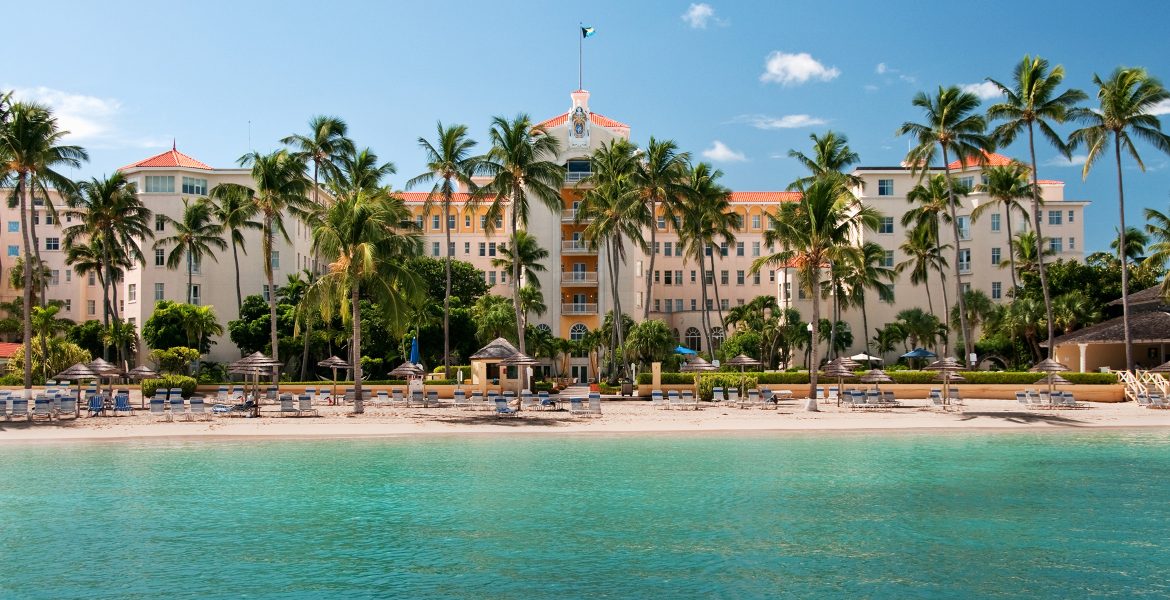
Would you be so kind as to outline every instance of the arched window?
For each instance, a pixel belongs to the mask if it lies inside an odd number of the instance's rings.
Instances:
[[[701,335],[699,330],[695,327],[691,327],[686,330],[685,337],[685,344],[690,350],[701,351]]]
[[[570,340],[577,341],[583,339],[588,332],[588,330],[586,326],[580,323],[577,323],[572,326],[570,330]]]
[[[725,335],[723,329],[720,327],[713,327],[711,330],[713,349],[716,350],[720,347],[725,339]]]
[[[552,334],[551,333],[551,328],[548,324],[542,323],[536,325],[536,329],[542,330],[543,332]]]

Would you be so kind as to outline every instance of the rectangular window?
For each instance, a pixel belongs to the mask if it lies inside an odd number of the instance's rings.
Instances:
[[[128,284],[127,291],[127,298],[128,302],[137,302],[137,284],[132,283]]]
[[[1059,253],[1063,251],[1063,239],[1059,237],[1049,238],[1050,250],[1055,253]]]
[[[741,257],[745,255],[745,245],[742,241],[736,243],[736,255]]]
[[[1075,217],[1075,212],[1072,210],[1068,210],[1067,213],[1067,222],[1071,224],[1072,223],[1074,223]]]
[[[190,291],[191,303],[195,305],[201,305],[201,284],[191,284]],[[269,291],[266,284],[264,287],[263,293],[265,301],[269,301]]]
[[[728,285],[730,279],[728,270],[721,270],[721,285]]]
[[[432,215],[432,230],[439,230],[440,226],[441,220],[439,215]]]
[[[991,263],[994,267],[1001,263],[1001,248],[997,247],[991,248]]]
[[[488,244],[488,256],[492,256],[492,257],[496,256],[496,251],[497,251],[495,242],[492,242]]]
[[[878,233],[883,234],[890,234],[894,233],[894,217],[882,217],[880,222],[879,229]]]
[[[507,271],[500,271],[499,274],[499,280],[501,284],[506,284],[507,282]]]
[[[204,195],[203,196],[207,195],[208,187],[207,179],[187,177],[183,176],[182,179],[182,194]]]
[[[486,243],[484,242],[480,242],[479,245],[479,256],[486,256]]]
[[[56,237],[45,237],[45,249],[49,251],[56,251],[60,249],[60,239]]]
[[[32,221],[34,225],[39,225],[40,223],[40,213],[37,211],[33,211],[32,216]]]
[[[797,295],[798,299],[802,300],[806,299],[806,292],[803,286],[798,286],[798,291]]]
[[[885,250],[882,261],[882,266],[888,268],[894,268],[894,251],[890,250]]]
[[[502,217],[497,217],[497,219],[495,219],[494,226],[497,229],[501,229],[503,228],[503,224]]]
[[[72,280],[72,269],[66,269],[65,272],[65,281],[67,282],[71,282]]]
[[[440,242],[433,242],[432,245],[432,255],[436,257],[440,256]]]
[[[654,301],[654,312],[661,312],[661,301],[657,297]],[[667,303],[668,311],[669,313],[670,301],[668,298]]]
[[[190,265],[192,274],[201,274],[201,258],[195,258],[188,255],[188,262]]]
[[[415,227],[420,230],[422,230],[424,226],[424,220],[423,215],[415,215]]]
[[[723,257],[727,257],[729,248],[727,242],[724,242],[720,244],[720,248],[721,256]]]
[[[775,283],[775,271],[770,269],[769,274],[769,282],[771,283]]]
[[[1001,218],[999,213],[994,213],[990,215],[991,221],[991,232],[999,232],[1001,229]]]
[[[657,255],[661,254],[661,246],[659,242],[654,242],[653,247],[653,254]]]
[[[19,256],[19,245],[7,245],[7,256],[12,257]]]
[[[697,282],[697,275],[696,270],[691,270],[690,273],[690,281],[692,284]]]
[[[174,193],[175,189],[175,182],[173,176],[155,176],[149,175],[145,177],[145,193]]]
[[[71,312],[71,299],[66,299],[62,302],[64,302],[64,306],[63,307],[65,312]]]
[[[161,232],[165,231],[166,219],[165,215],[157,214],[155,216],[155,232]]]
[[[973,190],[974,186],[974,176],[968,176],[966,177],[962,177],[958,179],[958,182],[962,188],[968,191]],[[958,193],[957,189],[955,193]]]
[[[971,251],[970,249],[960,249],[958,265],[960,273],[969,273],[971,269],[970,259]]]
[[[675,299],[675,312],[683,312],[683,299]],[[692,298],[692,310],[694,309],[693,305],[694,301]]]
[[[892,196],[894,192],[893,179],[878,179],[878,192],[879,196]]]
[[[494,286],[496,283],[497,276],[495,271],[488,271],[488,284]]]
[[[49,271],[49,285],[59,285],[60,281],[60,270],[54,269]]]
[[[1061,225],[1063,215],[1062,211],[1057,210],[1048,211],[1048,225]]]
[[[480,218],[480,229],[482,230],[486,230],[487,224],[487,220],[485,215],[481,215]]]
[[[449,214],[447,221],[447,228],[450,230],[454,230],[456,227],[456,218],[454,214]]]
[[[471,243],[469,242],[465,242],[464,245],[464,254],[466,255],[470,255],[471,249]]]
[[[720,305],[723,310],[727,310],[729,307],[729,299],[723,298],[725,299],[721,299]]]
[[[660,230],[665,230],[666,226],[666,220],[665,216],[657,216],[657,228]]]
[[[676,285],[683,286],[683,270],[675,270],[675,279]]]
[[[155,248],[155,258],[154,262],[155,266],[164,266],[166,259],[165,250],[162,248]]]
[[[87,311],[88,315],[96,315],[96,300],[87,300]]]
[[[96,283],[96,275],[93,271],[88,273],[87,284],[89,286],[94,286]]]
[[[712,254],[712,246],[709,244],[705,246],[704,251],[705,256],[710,257]]]
[[[280,267],[280,255],[279,251],[271,251],[270,256],[271,268],[274,270],[278,270]]]
[[[160,301],[165,299],[165,283],[154,283],[154,301]]]
[[[447,251],[448,256],[454,256],[455,252],[455,242],[452,242],[448,244],[448,253]]]
[[[1075,250],[1076,248],[1075,239],[1077,238],[1073,237],[1069,237],[1068,240],[1068,249],[1071,250]]]
[[[992,282],[991,287],[991,298],[996,300],[1002,298],[1002,282]]]
[[[465,229],[466,229],[470,230],[471,226],[471,216],[469,215],[465,215]]]
[[[783,296],[785,300],[791,299],[791,282],[785,282],[784,287]]]
[[[653,273],[654,284],[655,283],[659,283],[661,278],[660,277],[660,271],[656,269]]]
[[[757,230],[761,228],[761,218],[758,214],[756,215],[752,215],[751,220],[751,227]]]
[[[760,242],[756,241],[752,241],[752,257],[760,257],[760,251],[761,247]]]
[[[19,231],[19,221],[8,221],[8,232],[14,233]]]
[[[711,311],[709,310],[713,310],[714,305],[713,300],[714,299],[708,298],[706,301],[706,310]]]
[[[46,211],[45,222],[46,225],[50,225],[54,224],[54,219],[52,214],[47,212]]]
[[[970,216],[958,216],[957,221],[959,232],[960,240],[969,240],[971,236],[970,227]]]
[[[664,242],[664,252],[665,256],[672,256],[673,245],[672,242]]]
[[[736,275],[736,281],[737,285],[745,285],[745,270],[737,270]]]

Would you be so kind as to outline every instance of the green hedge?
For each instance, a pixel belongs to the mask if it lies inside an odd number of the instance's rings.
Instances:
[[[551,392],[553,389],[553,383],[548,381],[539,381],[534,383],[534,387],[536,391],[541,392],[539,391]]]
[[[699,375],[698,382],[698,396],[701,401],[712,401],[714,397],[714,387],[722,387],[724,391],[724,398],[714,398],[717,401],[726,399],[726,390],[730,388],[739,388],[741,393],[746,393],[746,389],[757,387],[758,383],[757,373],[747,373],[743,374],[737,373],[704,373]]]
[[[194,392],[197,383],[195,378],[187,376],[175,375],[170,375],[160,378],[142,380],[141,385],[141,390],[144,398],[153,397],[157,389],[169,390],[171,388],[180,388],[182,391],[181,395],[185,398],[189,398]]]
[[[1016,372],[976,371],[978,372],[960,372],[968,384],[1033,385],[1043,377],[1043,373]],[[809,376],[807,372],[787,373],[768,373],[750,372],[745,375],[755,377],[759,385],[796,385],[809,383]],[[1118,383],[1116,375],[1111,373],[1061,373],[1062,377],[1074,384],[1093,385],[1106,385]],[[887,373],[895,383],[906,384],[929,384],[936,383],[937,371],[892,371]],[[663,373],[661,380],[662,385],[694,385],[694,373]],[[638,384],[649,385],[652,381],[652,373],[643,373],[638,376]],[[821,374],[819,380],[825,382],[834,381]],[[718,373],[718,375],[739,377],[733,373]],[[700,379],[709,375],[700,373]],[[857,371],[859,376],[864,371]]]
[[[424,385],[428,386],[435,385],[455,385],[458,383],[454,380],[450,379],[435,379],[424,381]]]

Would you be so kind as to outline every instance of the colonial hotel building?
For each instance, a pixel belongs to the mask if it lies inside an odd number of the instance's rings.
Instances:
[[[630,136],[630,126],[592,111],[588,91],[575,91],[568,111],[541,123],[561,144],[559,162],[567,166],[562,209],[554,213],[535,206],[528,229],[551,254],[540,277],[549,311],[535,322],[561,337],[576,338],[597,327],[610,306],[604,255],[581,239],[584,226],[576,223],[575,211],[582,195],[577,183],[589,174],[588,156],[605,142]],[[743,227],[733,244],[716,249],[715,273],[724,310],[768,293],[809,317],[812,305],[796,284],[786,285],[784,270],[749,273],[752,261],[767,251],[762,239],[769,217],[781,203],[795,200],[795,193],[780,191],[735,191],[730,204],[742,218]],[[665,320],[683,344],[701,351],[699,270],[679,256],[677,235],[663,218],[657,217],[658,243],[654,273],[647,272],[649,256],[628,255],[621,284],[623,309],[636,319],[642,318],[646,277],[654,278],[650,317]],[[220,182],[252,185],[248,170],[211,167],[174,149],[121,168],[136,185],[146,206],[159,215],[180,218],[183,198],[203,196]],[[995,300],[1005,300],[1011,279],[1008,271],[998,266],[1008,259],[1007,215],[993,212],[974,223],[970,211],[988,198],[978,192],[966,198],[959,217],[962,241],[960,267],[964,287],[982,290]],[[905,166],[861,167],[854,172],[866,182],[857,195],[884,215],[880,230],[863,234],[886,249],[886,266],[892,266],[908,258],[898,248],[906,240],[900,217],[911,207],[905,197],[918,181]],[[48,297],[66,303],[62,316],[78,321],[101,318],[100,288],[92,276],[80,278],[65,264],[61,230],[70,223],[53,222],[39,202],[36,218],[41,254],[51,272]],[[151,315],[156,300],[186,301],[186,269],[167,270],[163,250],[154,250],[145,242],[147,263],[128,272],[117,293],[122,315],[140,326]],[[461,210],[446,217],[452,230],[452,255],[481,269],[494,294],[508,294],[507,272],[490,264],[510,235],[505,222],[488,235],[482,213]],[[1064,182],[1042,179],[1044,232],[1059,259],[1083,258],[1083,211],[1089,202],[1064,199]],[[231,253],[229,249],[195,267],[192,295],[196,303],[213,304],[223,324],[237,317]],[[291,244],[278,239],[272,258],[277,285],[294,273],[313,268],[309,231],[295,219],[288,219]],[[895,304],[872,302],[867,307],[871,330],[891,320],[901,308],[927,307],[926,294],[904,274],[895,284]],[[424,192],[402,193],[425,233],[427,255],[443,256],[443,215],[423,213]],[[245,232],[248,254],[240,256],[243,294],[266,294],[257,232]],[[6,271],[22,251],[18,211],[4,207],[0,221],[0,263]],[[222,361],[238,358],[236,347],[224,335],[212,349],[210,359]],[[853,351],[863,349],[861,314],[854,309],[843,314],[855,333]],[[941,314],[943,293],[939,279],[933,276],[931,294],[936,312]],[[981,166],[969,165],[954,175],[977,184]],[[586,360],[574,359],[573,375],[590,377]],[[160,218],[155,224],[157,238],[171,235],[171,226]],[[1013,232],[1027,231],[1028,225],[1017,214]],[[8,300],[19,295],[6,284],[0,299]],[[990,165],[1007,163],[1007,157],[990,155]],[[954,287],[947,288],[947,298],[954,303]],[[950,243],[949,227],[943,231],[944,243]]]

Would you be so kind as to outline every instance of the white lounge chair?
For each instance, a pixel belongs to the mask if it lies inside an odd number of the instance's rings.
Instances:
[[[651,407],[656,409],[661,410],[665,408],[664,398],[661,390],[652,390],[651,397]]]
[[[681,409],[682,407],[681,397],[679,392],[675,390],[671,390],[667,392],[667,403],[665,408],[670,409]]]
[[[149,407],[150,414],[160,420],[167,421],[171,421],[172,417],[170,413],[166,412],[166,398],[160,393],[158,393],[150,400]]]
[[[314,416],[319,416],[318,410],[313,405],[313,397],[308,394],[303,394],[298,397],[298,410],[301,416],[311,415]]]
[[[299,411],[295,404],[294,397],[290,394],[281,394],[279,398],[280,404],[280,414],[283,416],[289,415],[294,416],[300,416]]]
[[[690,390],[683,390],[680,407],[684,409],[697,410],[699,407],[694,392]]]
[[[171,420],[190,420],[190,416],[186,412],[184,401],[181,395],[175,395],[169,399],[171,414]]]

